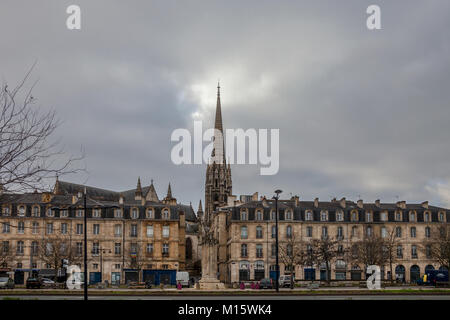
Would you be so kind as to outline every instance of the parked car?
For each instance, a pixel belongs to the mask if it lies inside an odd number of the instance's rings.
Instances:
[[[53,280],[46,278],[42,278],[41,281],[41,286],[45,288],[55,288],[56,286],[55,280],[54,282]]]
[[[176,272],[176,282],[181,284],[184,287],[188,287],[190,286],[189,277],[189,273],[187,272]]]
[[[279,280],[279,286],[282,287],[290,287],[291,285],[291,275],[280,275]]]
[[[38,278],[28,278],[26,282],[26,288],[29,289],[35,288],[40,289],[42,286],[41,280]]]
[[[261,279],[259,283],[259,288],[262,289],[273,289],[273,282],[271,278],[263,278],[265,279]]]
[[[0,288],[9,289],[14,289],[15,284],[13,279],[8,277],[0,277]]]

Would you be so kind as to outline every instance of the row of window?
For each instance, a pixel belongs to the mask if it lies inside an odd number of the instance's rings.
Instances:
[[[50,222],[46,223],[45,230],[46,234],[55,234],[54,222]],[[130,227],[130,237],[138,237],[138,225],[133,223]],[[17,234],[25,234],[25,221],[19,221],[17,227]],[[40,229],[39,222],[32,222],[31,230],[33,234],[40,234]],[[2,233],[11,233],[11,226],[9,222],[2,222]],[[122,236],[122,224],[118,224],[114,226],[114,236]],[[170,236],[170,226],[166,225],[167,226],[162,226],[162,237],[167,238]],[[146,229],[146,233],[147,237],[154,237],[154,225],[148,225]],[[60,234],[68,234],[68,223],[60,223]],[[84,231],[84,224],[76,224],[75,230],[77,235],[82,235]],[[92,232],[95,236],[100,234],[100,224],[92,224]]]
[[[139,219],[139,209],[135,207],[131,209],[130,215],[132,219]],[[151,208],[147,208],[146,213],[146,219],[155,219],[155,211]],[[161,217],[166,220],[170,219],[170,211],[168,208],[164,208],[161,213]],[[101,218],[101,208],[94,208],[92,211],[92,218]],[[33,206],[32,209],[31,216],[36,217],[40,216],[40,206]],[[123,213],[122,209],[118,208],[114,210],[114,218],[123,218]],[[25,216],[26,208],[25,206],[18,206],[17,216]],[[10,216],[11,211],[9,206],[4,206],[2,210],[2,216]],[[84,217],[84,208],[80,208],[75,211],[75,217]],[[46,217],[55,217],[55,210],[48,208],[46,211]],[[68,217],[69,215],[67,209],[60,209],[60,217]]]
[[[39,241],[32,241],[30,248],[30,255],[37,255],[39,251]],[[24,241],[20,240],[16,244],[16,248],[15,253],[23,256],[25,246]],[[6,255],[10,253],[10,241],[3,241],[2,245],[1,250],[2,255]],[[92,248],[92,255],[99,255],[101,250],[99,242],[94,242]],[[139,248],[137,243],[130,243],[130,254],[135,255],[139,253]],[[83,253],[83,242],[76,242],[75,247],[75,254],[80,255]],[[122,243],[114,243],[114,254],[118,255],[122,254]],[[163,256],[169,256],[169,243],[163,243],[161,250]],[[153,243],[147,243],[145,249],[146,254],[152,255],[154,251],[154,247]],[[51,254],[54,248],[52,242],[47,242],[45,246],[45,250],[47,255]],[[59,250],[63,253],[67,250],[66,243],[61,243]]]
[[[255,244],[255,254],[256,258],[264,258],[263,248],[263,244]],[[241,244],[241,257],[246,259],[249,255],[249,244]],[[411,245],[411,258],[418,259],[418,249],[416,245]],[[398,245],[396,249],[397,258],[402,259],[403,257],[403,245]],[[293,253],[293,248],[291,244],[287,244],[285,254],[290,257]],[[427,245],[425,248],[425,255],[427,259],[431,259],[431,246]],[[276,257],[276,244],[271,244],[271,257]],[[338,248],[338,255],[344,255],[344,249],[341,244]],[[352,254],[356,257],[358,253],[357,251],[359,249],[355,246],[351,249],[353,250]],[[311,250],[311,248],[308,249]]]
[[[243,209],[240,214],[240,219],[246,222],[249,218],[248,210]],[[320,212],[320,221],[328,221],[329,219],[328,211],[324,210]],[[313,221],[313,212],[310,210],[305,210],[305,221]],[[293,214],[292,210],[285,210],[284,220],[293,220]],[[255,216],[256,220],[260,221],[264,220],[263,211],[261,210],[256,210]],[[351,221],[355,222],[359,221],[359,212],[353,211],[350,216]],[[344,211],[336,211],[336,221],[344,221]],[[417,222],[417,214],[414,212],[409,212],[409,222]],[[373,222],[373,212],[366,212],[366,217],[365,222]],[[380,221],[388,221],[388,212],[380,212]],[[398,211],[395,214],[395,221],[403,221],[403,213]],[[425,211],[424,216],[424,222],[431,222],[431,213]],[[445,213],[440,211],[439,216],[439,221],[444,222],[445,220]],[[270,219],[275,221],[276,217],[275,210],[270,212]]]
[[[241,226],[241,239],[248,239],[248,226]],[[256,239],[263,239],[263,226],[256,226]],[[337,230],[336,238],[342,240],[344,237],[343,227],[338,225]],[[288,225],[285,230],[286,230],[285,234],[286,238],[292,238],[293,232],[292,226]],[[313,237],[313,226],[306,226],[306,237]],[[352,238],[358,236],[358,226],[352,226],[351,233]],[[385,238],[389,236],[388,231],[386,227],[381,227],[381,237]],[[395,236],[399,238],[402,237],[402,227],[395,227]],[[416,227],[410,227],[410,238],[416,238],[417,232]],[[365,232],[368,237],[373,235],[373,226],[367,226]],[[328,237],[328,226],[322,226],[322,237]],[[430,238],[431,236],[431,228],[427,226],[425,228],[425,237]],[[271,228],[271,238],[276,238],[276,227],[274,224]]]

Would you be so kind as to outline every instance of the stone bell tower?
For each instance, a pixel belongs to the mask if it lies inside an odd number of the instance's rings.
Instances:
[[[217,99],[215,119],[215,133],[213,143],[213,149],[210,161],[207,165],[205,187],[205,214],[207,215],[213,213],[218,207],[226,205],[228,200],[228,196],[232,194],[231,168],[229,164],[226,163],[224,137],[222,119],[220,93],[220,86],[218,83],[217,92]]]

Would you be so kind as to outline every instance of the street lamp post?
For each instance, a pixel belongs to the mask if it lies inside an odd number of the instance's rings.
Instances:
[[[276,235],[275,233],[276,245],[276,291],[279,292],[279,248],[278,225],[278,204],[279,194],[283,192],[282,191],[278,189],[274,191],[276,192],[274,193],[277,195],[272,198],[275,199],[275,227]]]

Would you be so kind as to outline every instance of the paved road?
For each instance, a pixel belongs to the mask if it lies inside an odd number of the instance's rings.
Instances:
[[[321,295],[319,296],[200,296],[147,296],[92,296],[88,298],[91,300],[450,300],[450,295],[370,295],[358,296],[360,295],[346,296]],[[53,296],[39,295],[11,296],[1,295],[0,300],[18,299],[23,300],[82,300],[84,296],[69,296],[57,295]]]

